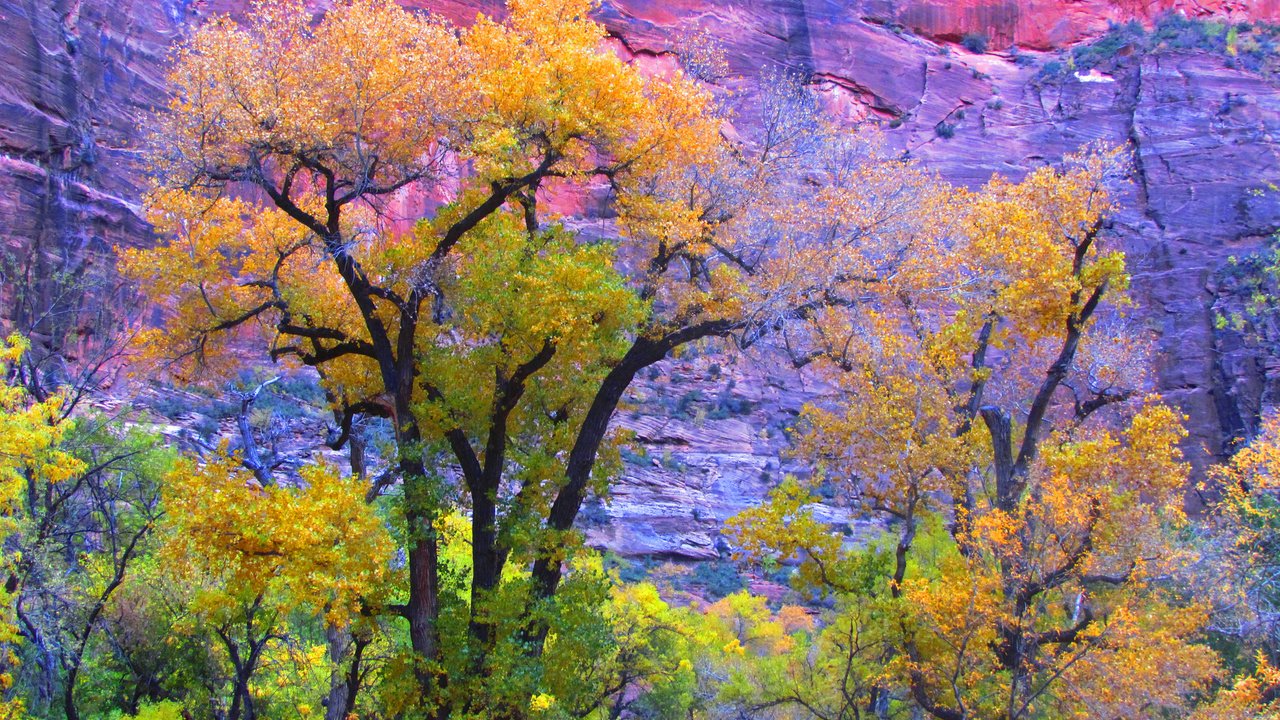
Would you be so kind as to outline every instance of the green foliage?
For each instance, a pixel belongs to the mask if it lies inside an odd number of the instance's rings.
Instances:
[[[1029,67],[1035,65],[1036,61],[1035,57],[1027,53],[1021,52],[1016,45],[1010,47],[1010,55],[1014,62],[1019,67]]]
[[[620,451],[622,459],[631,465],[642,466],[647,466],[651,464],[651,460],[646,447],[642,445],[639,445],[634,448],[624,446]]]
[[[106,716],[106,720],[180,720],[184,717],[181,703],[169,700],[159,700],[161,701],[139,703],[138,711],[134,714],[127,714],[117,710]]]
[[[1219,20],[1190,18],[1176,12],[1169,12],[1159,18],[1152,29],[1148,30],[1136,20],[1123,24],[1111,23],[1107,33],[1095,41],[1075,47],[1061,60],[1046,63],[1039,76],[1048,79],[1062,79],[1070,72],[1085,72],[1094,69],[1110,70],[1120,56],[1127,54],[1137,55],[1195,51],[1219,55],[1227,66],[1270,75],[1280,70],[1280,27],[1263,23],[1227,23]]]
[[[178,420],[187,415],[194,414],[216,422],[220,420],[234,418],[239,412],[238,404],[225,397],[206,392],[197,392],[190,394],[163,393],[148,404],[149,408],[170,420]]]
[[[735,563],[725,560],[718,560],[697,563],[694,568],[692,579],[693,584],[704,589],[707,596],[712,599],[720,599],[743,589],[746,584]]]
[[[607,524],[609,520],[609,513],[604,501],[597,497],[593,496],[585,502],[578,516],[578,522],[585,527],[599,527]]]
[[[732,391],[735,384],[731,381],[717,396],[707,418],[713,420],[721,420],[736,416],[749,414],[754,408],[754,403],[748,399],[737,396]]]
[[[1083,170],[1034,172],[1026,181],[961,192],[828,128],[801,83],[765,98],[769,154],[789,159],[821,138],[833,148],[799,172],[743,162],[753,143],[722,147],[725,120],[698,87],[635,74],[611,53],[589,2],[513,1],[511,20],[452,30],[379,0],[356,0],[317,20],[301,3],[261,4],[252,32],[215,20],[180,52],[168,141],[154,167],[160,179],[207,151],[188,176],[153,197],[168,246],[131,254],[137,275],[174,306],[171,328],[149,334],[150,342],[204,361],[211,390],[153,403],[166,418],[198,413],[208,434],[241,410],[232,399],[266,379],[239,366],[228,326],[268,338],[267,353],[313,366],[265,389],[252,420],[360,418],[376,451],[376,479],[318,461],[264,475],[226,448],[181,458],[157,438],[86,412],[64,417],[59,396],[41,404],[14,385],[0,387],[0,533],[11,592],[0,594],[0,716],[58,717],[57,692],[84,717],[124,720],[305,720],[342,711],[348,717],[467,720],[556,720],[862,717],[1067,718],[1088,710],[1115,717],[1174,714],[1223,675],[1199,639],[1204,609],[1168,586],[1182,569],[1165,542],[1182,520],[1177,413],[1143,409],[1120,417],[1123,436],[1079,421],[1047,435],[1016,493],[991,476],[996,431],[965,408],[1007,401],[1044,370],[1036,365],[997,379],[976,360],[990,347],[1004,365],[1063,346],[1057,333],[1097,327],[1081,294],[1128,286],[1121,253],[1088,248],[1102,224],[1110,159],[1083,158]],[[782,321],[808,323],[805,342],[833,343],[814,357],[838,398],[806,408],[796,452],[812,482],[789,478],[726,527],[748,561],[807,600],[802,608],[752,594],[735,558],[693,564],[602,556],[573,528],[605,523],[609,483],[627,464],[686,471],[673,449],[654,457],[625,433],[606,435],[609,415],[636,374],[674,389],[655,402],[693,423],[759,414],[728,380],[718,392],[691,383],[724,376],[714,343],[682,340],[697,333],[747,340]],[[1164,21],[1150,34],[1124,26],[1065,59],[1068,70],[1098,67],[1141,43],[1141,50],[1219,49],[1232,59],[1270,50],[1256,26]],[[619,196],[617,238],[587,239],[536,207],[548,187],[605,180]],[[405,233],[385,230],[367,198],[437,175],[423,164],[438,147],[452,154],[433,215]],[[1221,330],[1267,321],[1280,250],[1228,270],[1247,302],[1218,315]],[[1280,506],[1271,495],[1249,502],[1233,547],[1273,569]],[[883,532],[855,545],[850,521],[816,511],[819,501],[884,515]],[[399,100],[353,134],[346,100],[368,101],[367,82]],[[299,58],[282,51],[333,35],[338,29],[366,44]],[[293,203],[260,207],[224,181],[247,177]],[[1072,686],[1013,712],[999,702],[1062,677]],[[724,60],[711,47],[682,61],[698,78],[719,80]],[[786,431],[788,418],[766,418],[756,430],[765,440]],[[349,208],[318,191],[326,180],[350,191]],[[1008,432],[1032,440],[1041,426],[1017,416]],[[294,228],[298,216],[323,209],[333,221]],[[985,53],[989,38],[971,32],[962,44]],[[22,343],[5,343],[0,358],[15,363]],[[964,109],[935,131],[952,138]],[[653,367],[674,354],[684,375]],[[714,521],[690,506],[692,521],[706,530]],[[1050,407],[1046,428],[1074,408]]]
[[[1243,308],[1250,322],[1259,322],[1277,310],[1275,297],[1280,281],[1280,237],[1273,236],[1266,241],[1261,249],[1244,256],[1230,256],[1218,272],[1219,279],[1228,285],[1223,294],[1245,301]]]
[[[1122,25],[1113,23],[1103,37],[1091,43],[1074,48],[1071,52],[1072,65],[1076,71],[1083,72],[1098,67],[1104,66],[1126,49],[1141,51],[1146,47],[1147,35],[1145,28],[1136,20]]]
[[[680,397],[675,406],[674,412],[677,417],[688,419],[693,417],[695,405],[704,401],[702,390],[694,389],[685,393]]]
[[[647,557],[635,559],[621,556],[611,552],[606,552],[603,557],[604,568],[608,572],[616,573],[619,582],[625,585],[629,585],[644,582],[649,572],[656,564],[652,557]]]
[[[965,48],[971,52],[980,54],[986,52],[989,42],[989,36],[984,32],[977,31],[966,33],[961,39],[961,43]]]
[[[46,638],[56,649],[53,656],[30,652],[18,681],[25,692],[37,688],[51,660],[56,660],[74,680],[72,688],[62,687],[61,693],[86,691],[85,706],[92,707],[101,622],[121,596],[123,586],[152,546],[152,535],[159,516],[162,478],[173,468],[177,453],[161,442],[163,438],[95,413],[86,413],[65,425],[58,448],[74,463],[75,475],[61,479],[30,474],[31,501],[17,517],[16,532],[6,543],[6,555],[18,561],[8,572],[25,616],[25,636]],[[29,710],[47,714],[51,698],[32,692],[26,700]]]
[[[1220,336],[1220,341],[1230,345],[1241,344],[1251,351],[1267,356],[1280,355],[1280,333],[1277,333],[1275,322],[1280,312],[1280,239],[1273,237],[1267,240],[1259,250],[1240,256],[1232,256],[1216,270],[1215,279],[1216,288],[1213,310],[1214,329]],[[1260,414],[1261,408],[1252,408],[1253,414]]]

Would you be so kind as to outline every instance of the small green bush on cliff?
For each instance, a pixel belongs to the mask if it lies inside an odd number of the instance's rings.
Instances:
[[[989,38],[984,32],[971,32],[964,35],[961,40],[961,44],[968,50],[975,53],[982,53],[986,52],[989,42]]]
[[[1227,66],[1270,75],[1280,69],[1277,50],[1280,46],[1280,27],[1263,23],[1243,23],[1231,24],[1218,20],[1204,20],[1188,18],[1176,13],[1168,13],[1160,18],[1150,31],[1137,21],[1121,24],[1112,24],[1106,34],[1092,42],[1078,46],[1063,54],[1060,60],[1045,63],[1040,77],[1051,80],[1065,78],[1070,73],[1113,68],[1117,58],[1127,55],[1158,54],[1172,52],[1203,52],[1221,56]]]

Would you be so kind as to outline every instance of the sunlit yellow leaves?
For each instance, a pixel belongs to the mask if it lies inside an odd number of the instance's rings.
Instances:
[[[1185,712],[1191,698],[1204,691],[1221,673],[1219,659],[1212,649],[1200,642],[1207,619],[1204,610],[1194,604],[1187,606],[1157,594],[1146,597],[1142,606],[1119,607],[1096,626],[1097,646],[1087,654],[1075,648],[1079,660],[1062,670],[1066,681],[1056,703],[1045,702],[1067,711],[1107,717],[1137,717],[1162,709],[1167,712]]]
[[[1237,450],[1228,462],[1210,469],[1208,481],[1201,485],[1201,491],[1218,495],[1210,517],[1217,529],[1211,562],[1206,563],[1202,594],[1214,601],[1218,623],[1255,627],[1270,635],[1274,628],[1271,610],[1275,589],[1276,541],[1280,531],[1280,417],[1274,413],[1264,416],[1254,438]],[[1205,717],[1238,717],[1232,707],[1255,707],[1265,718],[1280,715],[1280,707],[1269,700],[1274,693],[1276,670],[1271,666],[1260,662],[1257,679],[1241,679],[1237,692],[1226,692],[1213,707],[1218,709]],[[1272,689],[1266,689],[1267,703],[1250,694],[1250,688],[1269,676]]]
[[[1229,463],[1212,469],[1212,477],[1220,485],[1223,498],[1220,504],[1220,511],[1228,521],[1234,524],[1240,534],[1238,543],[1243,546],[1258,540],[1280,514],[1275,503],[1275,492],[1280,489],[1280,415],[1272,414],[1264,419],[1257,438],[1243,447],[1233,455]]]
[[[258,5],[251,26],[242,28],[224,17],[207,24],[174,58],[180,70],[168,78],[175,93],[169,113],[156,132],[161,139],[154,161],[160,170],[172,173],[232,171],[243,164],[247,148],[305,148],[323,155],[347,171],[363,172],[372,161],[391,167],[416,168],[435,161],[434,143],[445,133],[446,119],[465,101],[468,84],[461,81],[468,66],[454,35],[444,26],[408,12],[386,0],[350,0],[341,12],[327,13],[315,27],[303,3],[292,0],[272,0]],[[259,161],[273,162],[269,155]]]
[[[757,560],[776,555],[779,560],[792,561],[813,558],[823,562],[835,562],[842,543],[839,536],[827,526],[817,521],[809,511],[816,498],[793,478],[788,478],[772,491],[767,502],[738,514],[725,522],[725,532],[737,542],[743,554]],[[815,562],[807,562],[800,566],[800,582],[803,586],[821,588],[841,580],[828,574],[828,566]]]
[[[34,401],[21,386],[4,381],[0,383],[0,451],[0,540],[7,536],[19,511],[18,504],[27,488],[29,479],[38,478],[40,482],[56,483],[65,481],[86,469],[83,463],[60,448],[60,442],[70,427],[71,421],[63,417],[63,398],[56,394],[42,402]],[[26,340],[15,335],[0,341],[0,377],[8,377],[8,370],[19,362],[28,347]]]
[[[223,371],[235,360],[226,352],[229,330],[261,329],[274,358],[327,356],[324,348],[374,342],[371,321],[395,336],[401,322],[395,298],[409,298],[431,283],[449,288],[448,303],[458,306],[456,324],[417,323],[416,347],[481,356],[505,353],[528,359],[551,341],[559,368],[579,367],[607,336],[614,342],[642,317],[633,292],[612,275],[618,246],[580,246],[564,231],[527,231],[516,198],[480,212],[495,188],[527,181],[527,202],[538,202],[544,180],[572,187],[605,174],[621,197],[640,199],[662,178],[678,178],[720,150],[719,121],[711,111],[710,95],[684,76],[647,77],[604,47],[605,28],[588,17],[595,5],[585,0],[515,1],[502,21],[483,17],[461,31],[385,0],[350,0],[315,18],[302,2],[261,2],[247,26],[220,18],[203,27],[175,57],[173,106],[158,126],[150,162],[162,185],[151,196],[151,218],[168,242],[153,250],[126,253],[126,271],[169,309],[166,331],[146,336],[150,356],[188,359]],[[382,369],[364,352],[344,353],[321,373],[336,400],[349,405],[379,395]],[[386,215],[382,198],[404,185],[433,197],[436,216],[410,232]],[[442,237],[475,211],[493,217],[455,249],[449,266],[432,257]],[[342,255],[358,262],[358,278],[384,290],[359,308],[339,270]],[[722,272],[708,302],[733,315],[739,291]],[[471,397],[449,398],[448,415],[475,415],[487,392],[478,385]],[[467,369],[470,378],[494,376],[492,357]],[[270,189],[250,202],[238,182]],[[452,389],[454,379],[439,377],[432,386]],[[509,285],[483,287],[480,278]],[[439,427],[466,421],[431,421]]]
[[[73,422],[64,417],[62,396],[56,394],[41,402],[30,397],[22,386],[10,383],[10,369],[20,362],[28,347],[27,341],[18,334],[0,339],[0,543],[4,543],[28,516],[24,507],[28,501],[28,493],[46,483],[66,482],[86,469],[84,463],[63,450],[60,443]],[[12,694],[13,672],[20,661],[15,650],[18,635],[13,606],[14,598],[8,590],[0,589],[0,718],[16,720],[25,716],[23,700]],[[21,553],[6,550],[0,558],[0,572],[11,574],[23,559]]]
[[[1163,406],[1120,407],[1140,392],[1140,344],[1101,324],[1100,300],[1114,308],[1129,283],[1123,257],[1102,233],[1119,152],[1099,151],[969,192],[946,185],[868,134],[852,135],[805,113],[801,88],[795,117],[766,118],[780,135],[731,145],[712,95],[678,71],[649,77],[611,52],[590,0],[512,0],[505,15],[456,29],[383,0],[344,0],[318,18],[293,0],[262,3],[247,26],[216,19],[179,52],[171,80],[177,94],[151,158],[161,186],[152,196],[153,218],[168,244],[126,256],[127,272],[173,309],[165,334],[152,337],[155,354],[216,362],[225,330],[260,328],[273,359],[293,357],[317,366],[338,409],[393,418],[414,558],[410,598],[441,605],[412,618],[414,648],[439,647],[403,667],[451,676],[448,687],[394,689],[497,716],[587,716],[592,676],[652,690],[669,683],[689,697],[697,680],[691,656],[725,663],[740,698],[760,697],[748,678],[796,684],[844,669],[850,698],[888,690],[994,717],[997,695],[1072,715],[1093,707],[1133,715],[1099,679],[1140,663],[1127,694],[1171,710],[1214,670],[1191,646],[1203,619],[1197,610],[1172,613],[1154,586],[1179,560],[1169,534],[1181,524],[1181,418]],[[811,512],[812,494],[793,480],[727,526],[747,557],[798,563],[797,589],[841,596],[821,624],[796,608],[772,612],[761,598],[733,595],[694,615],[668,607],[650,586],[617,589],[567,526],[583,487],[550,531],[547,511],[565,484],[585,412],[608,377],[619,387],[672,348],[657,341],[710,325],[709,336],[740,332],[744,344],[783,327],[834,393],[805,408],[797,452],[845,497],[893,522],[889,536],[860,551]],[[319,465],[305,469],[298,487],[258,487],[232,458],[218,457],[170,478],[168,558],[202,576],[197,608],[226,618],[259,600],[279,612],[305,609],[338,626],[378,598],[392,544],[356,486]],[[574,191],[610,203],[596,234],[577,236],[544,207]],[[533,598],[529,565],[559,582],[562,561],[569,573],[553,597]],[[1031,697],[1027,687],[1063,678],[1077,689]],[[470,586],[496,556],[508,564],[473,595]],[[1164,689],[1148,685],[1174,665],[1181,674]],[[480,666],[492,677],[483,688],[464,680]]]
[[[530,712],[536,716],[549,711],[555,706],[555,697],[545,693],[540,693],[535,695],[530,699],[529,708]]]
[[[851,552],[834,529],[816,522],[804,506],[813,499],[793,484],[783,484],[765,505],[731,519],[727,529],[750,557],[801,561],[796,587],[828,590],[849,603],[870,602],[876,610],[843,618],[892,650],[891,681],[939,706],[972,717],[1021,717],[1052,705],[1069,717],[1096,707],[1102,715],[1134,714],[1121,701],[1123,694],[1163,708],[1179,708],[1216,672],[1214,657],[1196,644],[1205,619],[1199,607],[1173,611],[1152,580],[1178,571],[1188,560],[1173,534],[1183,523],[1181,503],[1189,472],[1178,445],[1186,438],[1181,415],[1156,401],[1124,403],[1141,392],[1146,356],[1141,341],[1127,337],[1123,317],[1112,309],[1129,284],[1122,254],[1107,248],[1102,219],[1112,206],[1107,186],[1120,162],[1115,150],[1069,157],[1063,169],[1043,168],[1016,182],[997,178],[977,192],[950,190],[933,180],[933,210],[870,232],[832,259],[865,274],[843,283],[853,301],[813,312],[807,337],[818,349],[812,365],[837,391],[805,408],[796,454],[819,467],[845,498],[892,521],[883,547]],[[875,224],[876,204],[827,191],[819,193],[835,217],[854,227]],[[1126,692],[1116,693],[1091,679],[1114,674],[1144,658]],[[1009,417],[1007,450],[997,445],[987,417]],[[1046,402],[1031,440],[1027,407],[1042,393]],[[836,666],[872,674],[851,655]],[[1041,683],[1052,688],[1039,697],[1022,695]],[[1116,407],[1104,422],[1093,412]]]
[[[563,476],[564,454],[577,428],[547,415],[580,409],[592,387],[625,350],[625,341],[646,316],[647,310],[614,267],[612,244],[582,244],[561,228],[550,227],[530,237],[517,214],[500,213],[487,220],[460,243],[458,256],[448,265],[452,276],[443,286],[455,309],[450,321],[420,333],[422,391],[416,411],[426,431],[439,434],[458,427],[477,437],[485,432],[497,395],[522,366],[541,358],[537,373],[525,381],[521,405],[513,410],[508,425],[511,435],[541,438],[519,456],[521,477],[535,489],[542,483],[549,494]],[[526,498],[540,507],[548,495],[529,491]]]
[[[1280,700],[1269,696],[1269,691],[1280,685],[1280,671],[1269,662],[1264,655],[1260,654],[1255,660],[1256,668],[1254,674],[1237,677],[1231,686],[1221,689],[1210,703],[1198,708],[1191,716],[1191,720],[1274,720],[1280,717]]]
[[[991,309],[1019,329],[1019,334],[1027,344],[1056,333],[1068,316],[1078,312],[1091,293],[1105,284],[1113,298],[1128,288],[1123,252],[1106,249],[1094,238],[1113,203],[1107,187],[1123,166],[1119,149],[1111,149],[1068,157],[1065,170],[1043,167],[1016,184],[997,177],[979,193],[974,194],[965,223],[969,229],[969,260],[976,271],[990,278],[979,285],[990,294]]]
[[[579,163],[587,158],[574,142],[580,140],[611,149],[630,137],[631,117],[644,115],[643,98],[644,81],[613,54],[599,51],[601,27],[586,16],[592,5],[584,0],[558,0],[534,2],[511,2],[509,20],[503,25],[483,16],[464,33],[462,44],[479,59],[474,79],[485,112],[480,113],[477,134],[483,148],[520,147],[500,138],[510,138],[513,129],[524,137],[541,136],[552,149],[567,157],[577,156]],[[533,169],[525,164],[541,160],[503,153],[476,157],[487,166],[480,167],[481,174],[519,174]]]
[[[992,681],[998,681],[999,669],[992,655],[998,640],[998,630],[1004,608],[991,601],[1001,595],[999,576],[984,567],[967,564],[963,558],[951,554],[940,562],[937,575],[925,578],[911,578],[904,582],[901,608],[911,641],[917,645],[918,654],[915,659],[907,656],[896,658],[895,669],[906,678],[913,672],[923,676],[923,681],[942,694],[953,676],[965,690],[975,690]]]
[[[6,550],[0,557],[0,572],[11,577],[23,559],[22,552],[10,550],[6,542],[36,510],[30,503],[45,501],[34,495],[36,488],[50,484],[67,482],[86,469],[84,462],[69,454],[60,443],[74,423],[63,412],[63,395],[53,395],[43,401],[37,401],[19,384],[8,380],[20,376],[9,371],[20,362],[28,347],[27,339],[14,334],[0,340],[0,544],[5,544]],[[19,664],[17,644],[19,638],[12,591],[0,587],[0,719],[16,720],[25,715],[22,697],[12,694],[14,668]]]
[[[702,628],[696,624],[697,617],[691,610],[673,608],[660,597],[656,588],[651,583],[615,584],[610,592],[610,600],[605,608],[606,618],[618,644],[617,668],[624,673],[632,672],[652,690],[682,694],[694,683],[694,670],[689,660],[695,656],[694,647],[705,638],[701,636]]]
[[[518,219],[509,215],[495,216],[490,227],[478,230],[465,243],[457,268],[459,294],[469,300],[461,327],[473,339],[495,336],[524,340],[523,352],[535,353],[546,339],[570,355],[582,355],[584,360],[602,353],[574,350],[573,343],[591,344],[598,339],[618,337],[620,331],[631,328],[642,318],[643,306],[625,286],[623,277],[612,268],[612,247],[604,244],[579,245],[573,237],[555,227],[532,239],[514,226]]]
[[[164,552],[176,570],[210,581],[195,602],[206,612],[220,618],[263,595],[267,603],[282,610],[302,608],[338,625],[346,621],[366,602],[375,600],[386,574],[392,546],[386,528],[363,499],[364,490],[357,482],[340,478],[332,469],[318,464],[302,470],[303,487],[261,487],[234,457],[223,455],[200,467],[188,462],[170,476],[165,488],[168,531]]]

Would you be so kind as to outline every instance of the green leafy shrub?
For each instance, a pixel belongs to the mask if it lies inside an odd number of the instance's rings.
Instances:
[[[971,32],[966,34],[961,38],[961,43],[965,48],[971,52],[980,54],[986,52],[989,42],[989,38],[987,34],[983,32]]]
[[[1036,60],[1032,55],[1020,52],[1016,45],[1010,47],[1010,54],[1013,61],[1018,67],[1028,67],[1036,64]]]
[[[746,586],[744,579],[733,562],[721,560],[697,564],[694,570],[692,580],[694,584],[703,587],[710,599],[718,600],[741,590]]]
[[[1244,23],[1230,24],[1220,21],[1188,18],[1176,13],[1168,13],[1161,17],[1149,31],[1136,21],[1123,24],[1112,24],[1106,34],[1093,42],[1073,48],[1062,60],[1045,63],[1040,76],[1047,79],[1063,79],[1071,72],[1086,72],[1093,69],[1112,67],[1117,58],[1127,53],[1140,54],[1155,54],[1171,52],[1205,52],[1222,56],[1225,65],[1270,75],[1280,68],[1280,27],[1263,23]]]
[[[638,446],[637,448],[623,447],[620,452],[622,459],[626,462],[633,465],[642,465],[646,466],[650,464],[651,460],[647,452],[647,449],[642,446]]]

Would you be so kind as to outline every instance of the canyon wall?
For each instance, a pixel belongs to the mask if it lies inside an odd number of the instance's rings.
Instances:
[[[1261,250],[1280,224],[1280,175],[1276,140],[1280,127],[1280,83],[1266,69],[1250,68],[1231,54],[1189,47],[1150,52],[1112,42],[1103,61],[1087,73],[1061,68],[1062,53],[1103,36],[1114,23],[1151,23],[1166,12],[1236,21],[1280,20],[1280,0],[1241,2],[1202,0],[971,0],[960,2],[917,0],[610,0],[598,11],[624,53],[659,61],[679,49],[673,39],[691,30],[704,30],[724,44],[734,76],[750,77],[772,63],[809,73],[826,106],[849,122],[878,121],[893,143],[957,183],[976,187],[996,172],[1016,177],[1094,140],[1131,146],[1136,166],[1111,229],[1123,239],[1135,277],[1138,321],[1157,338],[1158,389],[1192,418],[1188,452],[1201,464],[1249,431],[1280,390],[1280,365],[1263,340],[1220,319],[1243,311],[1249,286],[1238,281],[1238,259]],[[148,113],[164,104],[163,63],[172,44],[213,12],[243,12],[246,3],[233,0],[0,0],[0,233],[0,251],[36,258],[42,268],[77,268],[112,246],[151,243],[148,227],[137,216],[143,177],[134,163]],[[628,457],[628,472],[611,503],[586,523],[595,541],[623,552],[715,557],[718,521],[755,500],[785,472],[783,427],[810,390],[797,381],[772,379],[758,361],[698,358],[667,361],[640,387],[619,422],[635,430],[645,452]],[[499,2],[450,0],[409,0],[408,4],[466,22],[478,11],[501,12]],[[976,53],[972,39],[981,35],[990,50]],[[5,307],[11,288],[0,288],[0,307]]]

